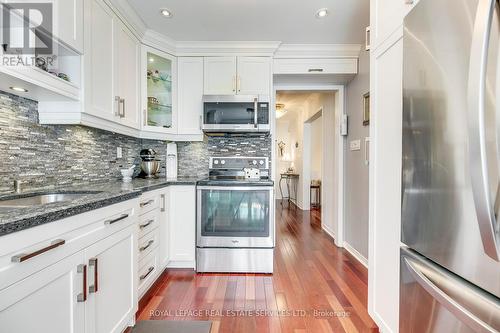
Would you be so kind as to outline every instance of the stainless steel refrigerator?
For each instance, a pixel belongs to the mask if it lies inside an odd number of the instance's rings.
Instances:
[[[499,177],[500,159],[500,10],[498,0],[421,0],[404,20],[403,137],[402,218],[401,276],[400,293],[400,332],[500,332],[500,203]]]

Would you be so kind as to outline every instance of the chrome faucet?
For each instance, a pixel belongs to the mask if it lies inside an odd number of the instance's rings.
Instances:
[[[15,193],[21,193],[21,181],[19,180],[14,180],[14,185]]]

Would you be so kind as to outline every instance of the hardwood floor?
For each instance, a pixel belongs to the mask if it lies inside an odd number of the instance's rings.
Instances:
[[[273,275],[245,274],[198,274],[188,270],[167,270],[158,280],[147,296],[141,300],[139,310],[137,314],[138,320],[212,320],[212,333],[266,332],[301,333],[336,332],[378,332],[378,328],[367,313],[367,270],[346,251],[335,247],[331,238],[321,230],[319,209],[309,212],[277,203],[276,208],[277,239]]]

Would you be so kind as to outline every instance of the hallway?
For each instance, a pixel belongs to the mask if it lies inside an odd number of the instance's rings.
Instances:
[[[197,274],[188,270],[169,270],[160,277],[156,284],[140,303],[137,320],[159,319],[174,320],[209,320],[213,321],[212,332],[292,332],[297,333],[312,332],[378,332],[377,328],[367,312],[367,270],[346,251],[335,247],[331,238],[322,231],[320,223],[320,210],[303,211],[293,206],[289,208],[285,203],[282,207],[277,201],[276,206],[277,236],[274,267],[275,273],[271,275],[239,274]]]

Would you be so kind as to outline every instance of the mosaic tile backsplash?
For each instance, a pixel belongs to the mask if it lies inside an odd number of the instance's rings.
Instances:
[[[166,142],[134,138],[84,126],[66,125],[40,125],[38,121],[37,102],[0,91],[0,193],[12,192],[14,179],[22,180],[24,188],[36,189],[42,187],[66,185],[120,178],[119,170],[122,166],[136,164],[140,161],[138,154],[142,148],[154,148],[161,157],[161,176],[165,176],[165,158]],[[209,156],[267,156],[271,158],[271,139],[268,135],[256,137],[207,137],[204,142],[178,142],[178,176],[183,177],[207,177]],[[118,159],[116,155],[116,147],[122,147],[123,157]]]

